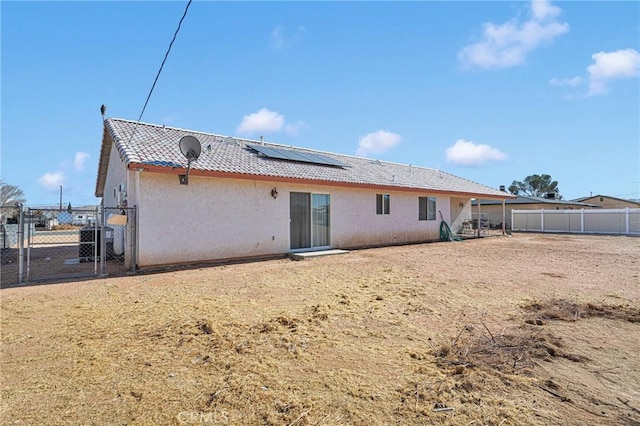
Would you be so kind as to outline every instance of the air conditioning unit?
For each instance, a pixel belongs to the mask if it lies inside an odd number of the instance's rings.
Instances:
[[[117,207],[124,208],[125,208],[127,204],[127,200],[126,198],[127,196],[126,191],[121,191],[117,192]]]
[[[122,182],[118,187],[114,189],[114,194],[116,199],[117,207],[124,208],[126,207],[127,203],[127,194],[125,190],[125,186]]]

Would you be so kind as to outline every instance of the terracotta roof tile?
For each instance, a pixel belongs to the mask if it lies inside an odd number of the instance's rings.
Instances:
[[[269,158],[257,153],[250,147],[262,144],[258,141],[230,137],[162,126],[110,118],[105,121],[105,125],[125,163],[150,164],[163,167],[186,167],[187,163],[178,146],[178,142],[184,135],[193,135],[201,141],[202,151],[199,159],[191,164],[192,170],[223,172],[263,176],[333,182],[346,184],[419,189],[481,195],[493,198],[511,198],[507,193],[439,170],[320,151],[265,142],[264,146],[301,152],[319,154],[344,163],[347,167],[330,166]],[[99,175],[96,194],[101,194]]]

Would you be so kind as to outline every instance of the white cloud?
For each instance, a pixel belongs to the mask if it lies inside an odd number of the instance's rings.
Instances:
[[[290,35],[286,35],[282,26],[277,26],[272,32],[270,37],[269,46],[274,49],[279,50],[296,45],[301,41],[303,35],[306,31],[305,27],[299,26],[294,33]]]
[[[90,154],[89,154],[85,152],[78,152],[75,154],[74,163],[74,167],[76,171],[83,171],[84,169],[84,164],[86,160],[90,158]]]
[[[296,136],[300,134],[302,130],[306,128],[307,124],[306,123],[302,121],[298,121],[297,123],[287,124],[284,126],[283,131],[286,134],[292,136]]]
[[[58,190],[60,186],[64,184],[65,176],[64,172],[47,172],[38,179],[38,183],[46,189],[50,191]]]
[[[541,21],[543,21],[549,18],[555,18],[561,13],[561,9],[555,6],[552,6],[549,1],[541,0],[539,1],[532,1],[531,6],[534,19]]]
[[[565,86],[574,87],[578,86],[583,83],[583,78],[579,76],[576,76],[576,77],[565,79],[552,78],[549,82],[550,85],[557,86]]]
[[[498,149],[485,144],[477,144],[471,141],[460,139],[452,146],[445,150],[446,160],[457,165],[466,166],[481,166],[490,161],[503,161],[508,157]]]
[[[284,116],[274,111],[269,110],[265,108],[263,108],[258,111],[244,116],[242,121],[237,128],[237,133],[245,135],[260,133],[277,133],[281,131],[285,125],[285,120]]]
[[[589,83],[589,90],[588,95],[602,95],[608,93],[610,82],[616,79],[638,77],[640,68],[640,53],[634,49],[629,48],[610,52],[599,52],[592,55],[594,63],[588,67]]]
[[[482,38],[479,42],[464,47],[458,54],[458,59],[463,63],[470,66],[475,66],[485,69],[505,68],[522,64],[528,54],[545,43],[549,43],[559,36],[569,31],[569,25],[556,19],[561,14],[561,9],[551,5],[547,0],[533,0],[531,4],[531,19],[521,22],[515,18],[503,24],[485,23]]]
[[[400,143],[402,138],[397,134],[383,130],[379,130],[368,134],[359,139],[359,146],[356,152],[357,156],[367,156],[370,154],[380,154],[388,151]]]

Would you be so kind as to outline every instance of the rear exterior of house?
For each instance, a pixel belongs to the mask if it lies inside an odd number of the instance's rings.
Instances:
[[[290,252],[331,248],[353,248],[422,242],[439,240],[440,216],[454,227],[471,216],[471,198],[479,196],[502,201],[510,196],[505,193],[437,170],[240,139],[115,119],[106,119],[96,190],[105,207],[137,206],[137,263],[139,267],[158,265],[283,255]],[[202,144],[202,152],[198,160],[192,163],[187,185],[180,184],[178,175],[186,172],[187,161],[178,148],[178,141],[185,135],[195,136]],[[282,155],[301,156],[303,161],[284,160]]]

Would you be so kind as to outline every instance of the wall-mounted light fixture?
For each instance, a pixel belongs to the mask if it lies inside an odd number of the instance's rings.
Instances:
[[[459,202],[459,207],[462,208],[464,207],[464,203],[463,202]]]
[[[274,186],[271,190],[271,196],[275,199],[277,198],[278,194],[277,188],[275,187]]]

